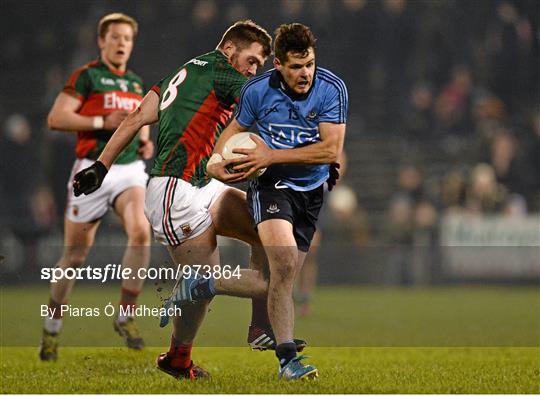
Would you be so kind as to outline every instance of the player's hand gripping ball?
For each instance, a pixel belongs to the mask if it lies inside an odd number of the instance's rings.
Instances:
[[[248,149],[252,149],[256,148],[257,144],[251,139],[251,135],[261,143],[259,144],[265,144],[263,140],[257,134],[250,132],[241,132],[235,134],[229,138],[226,142],[222,151],[222,155],[223,159],[227,160],[236,158],[240,158],[246,155],[238,153],[233,153],[233,150],[239,148]],[[266,170],[266,168],[262,168],[257,170],[254,174],[249,177],[249,179],[253,179],[257,178],[263,174]],[[233,169],[234,164],[226,168],[230,173],[238,172]]]

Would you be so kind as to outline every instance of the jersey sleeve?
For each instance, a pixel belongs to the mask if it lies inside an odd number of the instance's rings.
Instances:
[[[229,106],[236,104],[239,100],[240,91],[247,80],[248,79],[234,69],[228,64],[217,63],[215,68],[214,87],[217,98],[222,102]]]
[[[348,93],[345,84],[340,79],[336,79],[328,84],[325,94],[325,98],[322,110],[319,117],[319,122],[327,122],[339,124],[346,123],[348,108]]]
[[[259,108],[258,107],[258,97],[257,92],[253,84],[246,84],[243,88],[240,94],[239,104],[238,105],[235,112],[235,117],[238,123],[243,126],[247,128],[254,124],[257,119],[257,113],[255,109]]]
[[[82,68],[76,70],[70,77],[67,81],[62,91],[79,99],[83,99],[88,97],[92,90],[91,79],[87,68]]]
[[[160,97],[161,89],[161,82],[155,84],[151,87],[150,91],[154,91],[158,96],[159,97]]]

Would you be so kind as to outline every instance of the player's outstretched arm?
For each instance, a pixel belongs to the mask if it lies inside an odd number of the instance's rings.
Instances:
[[[146,125],[150,125],[158,121],[158,114],[159,96],[153,91],[149,91],[137,109],[130,113],[120,125],[106,145],[98,160],[104,164],[108,170],[118,156],[129,144],[133,139],[139,130]]]
[[[241,159],[224,160],[221,154],[222,154],[225,143],[230,137],[237,133],[247,131],[247,128],[241,126],[234,118],[224,131],[223,131],[215,145],[214,149],[214,153],[207,164],[206,171],[209,176],[226,183],[233,183],[245,180],[245,172],[230,173],[227,171],[227,167],[238,163]]]

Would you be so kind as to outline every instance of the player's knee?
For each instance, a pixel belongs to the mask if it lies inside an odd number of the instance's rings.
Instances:
[[[274,277],[274,280],[282,282],[293,279],[297,262],[297,255],[290,253],[283,253],[274,258],[272,267],[271,272],[271,277]]]
[[[84,266],[87,256],[87,252],[77,251],[73,251],[71,252],[67,252],[65,253],[62,261],[59,266],[63,268],[79,268]]]
[[[150,244],[150,230],[148,224],[142,224],[130,228],[127,231],[129,243],[130,246],[146,246]]]

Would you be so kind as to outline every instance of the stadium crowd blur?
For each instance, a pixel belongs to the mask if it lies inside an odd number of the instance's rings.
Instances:
[[[350,109],[346,147],[349,158],[348,173],[342,183],[344,201],[329,209],[349,214],[322,222],[333,230],[328,238],[341,234],[334,229],[347,226],[347,219],[354,219],[353,244],[387,243],[391,245],[434,244],[438,220],[445,211],[461,211],[475,215],[501,214],[520,217],[540,210],[540,2],[533,0],[512,1],[424,0],[317,0],[247,1],[221,0],[113,2],[95,1],[24,2],[4,0],[1,5],[2,32],[0,43],[1,90],[0,95],[0,220],[0,235],[12,234],[25,248],[25,262],[35,261],[32,255],[40,239],[55,234],[61,236],[66,184],[74,157],[75,134],[47,130],[46,117],[54,99],[73,69],[97,57],[95,23],[107,12],[122,11],[135,17],[141,24],[130,66],[145,79],[148,88],[185,60],[214,48],[222,31],[235,20],[250,17],[270,30],[285,22],[297,21],[310,25],[318,37],[317,62],[331,69],[345,80],[349,89]]]

